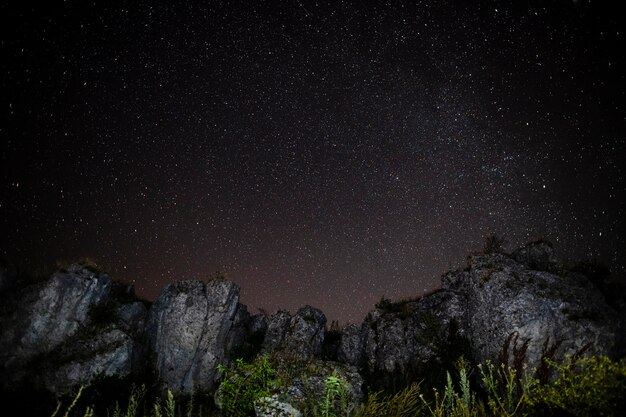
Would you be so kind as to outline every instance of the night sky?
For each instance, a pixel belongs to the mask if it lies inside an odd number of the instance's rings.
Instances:
[[[242,300],[254,314],[259,306],[271,312],[280,307],[294,310],[307,303],[322,309],[330,320],[359,322],[382,296],[393,299],[417,296],[438,287],[441,273],[464,265],[467,253],[481,248],[484,237],[493,232],[507,239],[507,250],[542,237],[552,241],[561,258],[599,259],[621,278],[626,274],[626,81],[624,16],[603,1],[281,1],[131,2],[70,0],[36,7],[33,2],[3,2],[0,7],[2,180],[0,189],[1,257],[25,268],[88,257],[117,279],[133,282],[139,295],[153,300],[164,285],[179,279],[206,279],[219,270],[242,287]]]

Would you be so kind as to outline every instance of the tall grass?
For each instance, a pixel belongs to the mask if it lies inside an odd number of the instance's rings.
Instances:
[[[382,392],[370,393],[367,400],[354,409],[343,407],[341,399],[346,395],[341,379],[331,376],[326,379],[326,388],[322,396],[311,400],[320,405],[312,410],[305,410],[303,417],[474,417],[492,416],[503,417],[555,415],[584,416],[621,416],[626,408],[626,360],[614,361],[605,356],[594,356],[579,358],[568,357],[561,365],[547,358],[548,366],[554,370],[558,378],[551,383],[540,383],[533,372],[524,368],[522,373],[513,368],[504,365],[496,366],[488,361],[472,370],[465,361],[457,361],[457,373],[446,372],[446,384],[427,396],[421,392],[421,384],[414,384],[392,395],[385,396]],[[118,401],[102,415],[113,417],[221,417],[232,415],[233,409],[219,410],[203,412],[202,404],[197,404],[193,397],[186,401],[177,401],[171,391],[167,391],[165,398],[152,401],[146,398],[145,386],[132,388],[123,410]],[[86,406],[82,412],[78,406],[83,390],[82,386],[65,409],[60,401],[50,417],[95,417],[94,406]],[[250,409],[240,415],[253,415]],[[470,377],[474,371],[476,378]]]

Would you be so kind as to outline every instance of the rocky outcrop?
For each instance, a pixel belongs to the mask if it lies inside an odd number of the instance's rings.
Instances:
[[[280,355],[288,358],[294,360],[306,361],[314,357],[319,357],[322,351],[322,346],[324,339],[326,323],[326,318],[320,310],[307,305],[299,310],[293,317],[286,311],[280,311],[273,315],[271,319],[268,327],[263,345],[263,353],[275,351]]]
[[[14,304],[7,302],[1,318],[0,349],[3,353],[2,362],[3,383],[8,384],[23,382],[42,386],[58,394],[65,393],[76,386],[89,384],[97,375],[125,377],[141,366],[143,351],[141,341],[147,310],[141,302],[120,303],[111,293],[115,286],[108,275],[96,272],[80,265],[71,265],[68,270],[55,273],[48,281],[23,288],[13,299]]]
[[[560,275],[544,271],[556,263],[551,260],[550,253],[542,243],[539,247],[525,247],[524,264],[504,254],[475,255],[471,257],[467,270],[450,273],[443,277],[443,288],[465,298],[467,328],[475,361],[487,360],[524,361],[531,367],[541,367],[543,357],[561,358],[566,354],[586,353],[591,354],[611,354],[616,347],[618,328],[624,317],[608,305],[603,295],[585,276],[577,273],[568,273]],[[529,266],[541,267],[540,271]]]
[[[228,338],[240,310],[239,297],[239,287],[234,283],[222,280],[214,280],[206,283],[197,281],[179,281],[164,288],[152,307],[147,328],[150,346],[154,359],[154,366],[165,387],[175,392],[188,394],[196,390],[212,390],[218,379],[217,365],[225,362],[227,341],[235,337]]]
[[[553,272],[557,272],[562,268],[559,261],[555,254],[553,246],[549,242],[540,240],[536,242],[532,242],[514,251],[511,256],[514,260],[532,270]]]
[[[363,333],[357,325],[353,324],[349,324],[342,329],[341,331],[337,353],[337,358],[339,362],[346,363],[361,369],[363,368],[364,356],[364,348]]]
[[[363,399],[365,394],[363,378],[355,367],[335,362],[316,359],[311,359],[305,362],[301,361],[293,361],[285,357],[278,356],[275,361],[279,374],[283,377],[275,397],[282,402],[287,403],[299,410],[304,410],[311,407],[310,399],[318,399],[321,403],[326,393],[326,389],[329,384],[330,377],[339,385],[333,395],[339,396],[339,392],[343,393],[345,411],[336,414],[347,415],[349,410],[353,410]]]
[[[51,352],[73,335],[83,326],[87,324],[90,310],[104,302],[108,297],[111,287],[111,280],[108,275],[95,273],[78,265],[72,265],[68,271],[55,273],[48,281],[25,288],[6,301],[4,313],[0,320],[0,347],[3,379],[6,383],[21,375],[19,371],[37,356]]]
[[[625,322],[624,311],[613,307],[619,302],[608,304],[604,295],[586,276],[576,272],[565,273],[551,246],[543,241],[527,245],[509,255],[501,253],[477,254],[470,257],[467,269],[446,273],[442,278],[442,289],[419,299],[397,302],[382,299],[377,309],[369,313],[360,329],[353,325],[343,328],[338,351],[338,360],[355,366],[378,382],[396,374],[424,374],[426,368],[435,364],[451,363],[461,354],[478,362],[487,360],[507,362],[511,365],[518,365],[522,361],[535,368],[541,367],[544,357],[563,358],[565,354],[624,354],[623,330]]]
[[[354,329],[345,329],[341,345],[350,343],[354,348],[360,336],[363,344],[362,352],[357,347],[352,354],[342,353],[343,358],[354,360],[353,364],[359,366],[362,371],[376,380],[371,383],[385,384],[395,377],[420,373],[428,366],[435,366],[452,356],[467,355],[468,345],[464,319],[465,313],[463,299],[450,291],[439,291],[419,300],[379,303],[379,308],[369,313],[364,322],[358,335]]]
[[[278,395],[272,395],[274,396],[264,397],[256,401],[254,405],[255,417],[301,417],[302,413],[291,405],[278,399]]]
[[[5,388],[19,382],[45,387],[60,395],[81,384],[88,385],[97,375],[123,377],[152,365],[164,387],[178,394],[215,390],[220,377],[217,366],[238,357],[253,358],[259,353],[269,353],[285,375],[291,375],[276,399],[303,410],[301,402],[312,393],[319,395],[328,376],[335,375],[348,382],[353,398],[362,398],[362,376],[375,389],[411,375],[421,380],[450,367],[461,354],[475,361],[502,361],[515,366],[522,362],[539,369],[545,357],[560,359],[566,354],[608,354],[620,358],[626,351],[626,303],[624,293],[606,279],[607,272],[590,264],[568,270],[555,256],[551,245],[538,241],[510,253],[486,253],[469,256],[467,268],[443,275],[441,289],[422,298],[395,302],[381,300],[360,326],[350,324],[340,331],[334,327],[327,331],[323,312],[307,305],[293,315],[283,309],[269,318],[264,314],[251,316],[239,300],[239,288],[232,282],[217,280],[208,282],[180,281],[165,287],[149,311],[134,295],[132,287],[113,283],[109,276],[75,264],[46,281],[19,288],[10,269],[0,269],[0,377]]]

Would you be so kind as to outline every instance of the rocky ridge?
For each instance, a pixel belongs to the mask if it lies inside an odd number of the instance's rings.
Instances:
[[[24,287],[17,286],[11,268],[3,266],[0,277],[0,376],[5,386],[26,381],[60,394],[102,375],[124,377],[151,367],[164,387],[183,394],[200,391],[215,391],[222,377],[216,368],[245,353],[251,358],[260,353],[269,353],[280,366],[299,364],[299,369],[309,369],[310,376],[295,375],[283,389],[278,400],[296,404],[305,389],[322,390],[325,375],[340,374],[350,382],[355,400],[363,395],[364,381],[386,383],[412,375],[422,378],[434,369],[438,371],[462,355],[477,362],[486,360],[501,361],[517,366],[521,360],[536,368],[542,367],[542,357],[560,358],[567,354],[607,354],[617,358],[625,355],[624,333],[626,322],[623,298],[612,296],[609,303],[603,284],[580,272],[564,269],[546,242],[535,242],[508,254],[496,252],[469,256],[467,268],[443,275],[441,289],[418,299],[395,302],[381,300],[360,325],[349,324],[337,334],[332,347],[324,313],[310,306],[305,306],[293,315],[283,309],[268,317],[263,314],[252,316],[239,301],[239,287],[225,279],[206,282],[180,281],[166,286],[150,308],[132,296],[132,288],[114,283],[109,276],[78,265],[56,273],[47,281]]]

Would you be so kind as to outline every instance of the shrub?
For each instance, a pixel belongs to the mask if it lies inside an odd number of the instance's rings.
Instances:
[[[554,383],[537,386],[529,402],[537,409],[548,411],[553,414],[558,413],[567,413],[574,416],[618,416],[626,409],[626,360],[614,361],[605,356],[597,356],[578,358],[567,356],[566,360],[561,366],[549,359],[545,361],[556,370],[558,378]]]
[[[279,381],[276,377],[276,370],[271,366],[268,355],[263,355],[251,363],[247,363],[240,359],[235,360],[229,368],[218,364],[218,368],[223,375],[223,381],[219,388],[221,397],[222,409],[226,417],[244,417],[254,410],[254,401],[270,395],[270,391],[278,386]]]
[[[419,415],[420,411],[422,410],[422,406],[419,402],[419,384],[415,383],[404,389],[394,395],[383,397],[382,392],[372,393],[368,398],[366,402],[357,408],[354,417],[378,417],[382,416],[389,417],[407,417]]]

